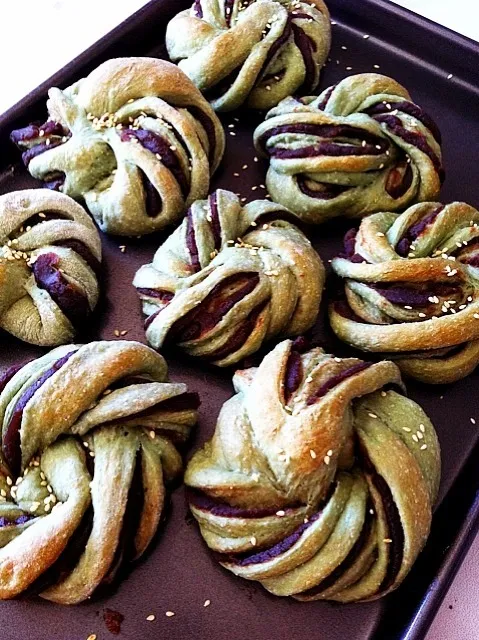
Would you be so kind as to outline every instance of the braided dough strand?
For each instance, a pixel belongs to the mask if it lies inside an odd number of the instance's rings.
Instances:
[[[227,366],[258,350],[263,342],[277,335],[298,335],[310,329],[317,317],[325,278],[322,262],[303,233],[287,220],[294,217],[281,206],[267,201],[256,201],[242,207],[237,196],[228,191],[216,190],[207,200],[194,202],[181,226],[158,249],[151,264],[143,266],[136,274],[134,281],[147,316],[146,333],[149,343],[156,348],[174,342],[191,355],[206,358],[219,366]]]
[[[396,391],[384,390],[391,383],[402,388],[399,370],[392,362],[366,363],[354,358],[337,359],[316,348],[305,352],[300,344],[285,340],[266,356],[258,368],[237,372],[233,380],[237,394],[223,405],[213,438],[190,460],[184,480],[190,488],[190,505],[207,545],[218,554],[222,565],[240,577],[259,581],[270,592],[303,600],[326,599],[344,602],[377,598],[397,587],[407,574],[427,539],[431,522],[431,509],[437,494],[440,475],[439,445],[433,426],[419,406]]]
[[[166,484],[181,473],[182,462],[176,446],[184,442],[196,421],[197,395],[188,393],[185,384],[168,383],[166,363],[160,354],[136,342],[117,341],[63,346],[28,364],[8,370],[0,376],[0,423],[2,427],[2,445],[0,456],[0,599],[12,598],[27,590],[57,603],[74,604],[89,598],[100,585],[111,582],[121,564],[142,555],[156,533],[163,511]]]

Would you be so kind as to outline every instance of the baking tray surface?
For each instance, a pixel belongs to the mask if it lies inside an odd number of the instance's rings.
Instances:
[[[11,601],[0,605],[0,623],[4,640],[22,640],[29,636],[39,640],[86,639],[92,633],[100,640],[111,637],[104,620],[108,608],[124,615],[120,638],[188,640],[274,640],[305,638],[320,640],[367,640],[422,639],[479,525],[479,431],[470,418],[479,419],[478,372],[453,385],[431,387],[408,381],[409,396],[422,405],[436,426],[442,448],[443,476],[438,505],[428,546],[399,590],[381,601],[343,606],[319,602],[306,604],[272,596],[256,584],[239,579],[219,567],[206,548],[188,511],[182,486],[174,491],[166,523],[147,557],[137,564],[117,588],[76,608],[58,607],[40,599]],[[443,149],[447,178],[441,197],[442,201],[463,200],[479,207],[479,181],[477,177],[477,141],[479,137],[479,48],[475,43],[382,0],[328,0],[334,23],[331,57],[322,75],[320,90],[351,74],[372,71],[390,75],[406,86],[415,101],[434,117],[443,134]],[[129,55],[165,56],[163,43],[166,24],[174,14],[192,3],[175,0],[156,0],[138,12],[0,118],[0,193],[40,185],[27,175],[7,137],[12,129],[45,116],[45,92],[51,85],[67,86],[110,57]],[[145,341],[139,301],[131,282],[138,267],[149,261],[166,233],[135,239],[102,236],[104,255],[104,294],[88,332],[81,340],[115,339],[115,330],[128,330],[127,339]],[[253,161],[252,132],[263,116],[241,110],[221,117],[227,133],[227,149],[223,163],[211,186],[235,191],[250,200],[264,197],[265,164]],[[218,370],[167,352],[171,379],[185,382],[201,395],[200,423],[188,455],[211,436],[220,407],[232,394],[231,371]],[[337,220],[307,232],[325,263],[340,250],[342,236],[353,224]],[[46,350],[24,344],[0,332],[0,368],[38,356]],[[339,355],[349,352],[334,339],[325,322],[324,307],[312,338]],[[165,617],[166,610],[175,612],[174,617]],[[151,622],[145,620],[151,613],[157,617]]]

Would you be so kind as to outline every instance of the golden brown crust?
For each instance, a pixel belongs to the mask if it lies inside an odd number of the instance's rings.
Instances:
[[[344,602],[377,598],[397,587],[407,574],[428,537],[432,505],[436,497],[440,475],[439,445],[433,426],[420,407],[397,392],[383,390],[384,385],[401,385],[399,370],[392,362],[365,363],[353,358],[333,358],[318,348],[299,353],[300,345],[286,340],[265,357],[259,368],[237,372],[233,380],[238,394],[223,405],[213,437],[192,459],[187,468],[184,482],[191,488],[190,505],[208,547],[221,554],[220,563],[238,576],[259,581],[270,592],[303,600],[326,599]]]

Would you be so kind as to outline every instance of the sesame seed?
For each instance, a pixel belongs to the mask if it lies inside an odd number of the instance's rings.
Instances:
[[[373,66],[374,69],[379,69],[380,67],[379,65],[375,64]]]
[[[88,640],[97,640],[97,635],[95,634],[90,634],[87,639]]]
[[[422,444],[424,445],[421,445],[420,449],[423,450],[427,449],[427,444]]]
[[[451,74],[448,74],[447,78],[448,80],[452,78],[453,76],[453,74],[449,73]]]
[[[121,336],[120,335],[120,330],[116,329],[114,331],[114,335],[117,337]]]
[[[331,450],[328,450],[327,454],[328,456],[332,456],[333,454],[333,450],[329,449]]]
[[[473,314],[473,316],[475,319],[479,319],[479,315],[478,313],[474,313],[476,314]]]
[[[347,66],[346,69],[346,70],[350,71],[348,70],[352,70],[352,67],[351,66]]]
[[[412,437],[413,440],[417,443],[419,439],[418,438],[416,434],[413,434]]]
[[[386,235],[382,232],[378,232],[375,234],[379,237],[383,237]]]
[[[347,47],[343,45],[342,47],[341,45],[341,49],[343,50],[347,50]]]
[[[421,312],[417,315],[421,318],[425,318],[426,316],[426,314],[422,312]]]
[[[419,426],[421,432],[424,433],[425,431],[425,425],[421,423]]]
[[[234,137],[235,135],[236,137],[236,133],[232,131],[230,131],[229,134]]]
[[[12,486],[13,484],[12,478],[9,475],[8,477],[7,475],[6,480],[8,486]]]
[[[148,621],[150,621],[150,622],[155,620],[156,618],[157,617],[153,614],[151,614],[146,617],[147,622]]]
[[[375,414],[370,412],[368,414],[371,418],[375,418],[375,419],[379,417]]]
[[[260,474],[258,473],[254,473],[252,474],[252,478],[255,482],[259,482],[260,478]]]
[[[412,307],[408,305],[406,305],[405,304],[404,309],[408,310],[412,310]]]
[[[311,449],[310,450],[310,455],[312,459],[316,459],[317,455],[315,451]]]
[[[369,509],[369,513],[372,515],[374,515],[374,511],[371,507],[371,509]]]
[[[276,512],[276,515],[280,517],[283,517],[285,515],[285,511],[284,510],[280,510]]]
[[[208,598],[204,603],[203,606],[206,607],[210,606],[211,602]]]
[[[326,455],[324,458],[324,463],[327,465],[329,465],[330,461],[330,456]]]
[[[165,615],[167,616],[165,617],[171,617],[175,616],[175,613],[172,611],[166,611]]]
[[[476,424],[476,420],[475,419],[471,417],[470,420],[472,424]]]
[[[368,34],[364,34],[366,35],[363,35],[363,39],[369,39],[370,36]]]
[[[385,543],[392,543],[392,539],[388,538],[384,538],[383,541]]]
[[[257,542],[257,540],[255,536],[252,536],[250,539],[251,544],[254,546],[256,546]]]
[[[386,397],[387,395],[388,394],[384,391],[381,391],[381,395],[382,397]]]
[[[0,494],[2,497],[6,497],[7,496],[7,492],[3,489],[1,491],[0,489]]]

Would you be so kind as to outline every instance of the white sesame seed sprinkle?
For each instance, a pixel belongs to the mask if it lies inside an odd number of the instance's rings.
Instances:
[[[310,455],[312,459],[316,459],[317,455],[315,451],[311,449],[310,450]]]
[[[172,611],[166,611],[165,615],[167,616],[165,617],[171,617],[175,616],[175,613]]]
[[[210,606],[211,602],[208,598],[204,603],[203,606],[203,607],[207,608],[206,607]]]
[[[146,620],[150,622],[155,621],[156,617],[154,614],[151,614],[146,617]]]

